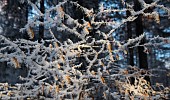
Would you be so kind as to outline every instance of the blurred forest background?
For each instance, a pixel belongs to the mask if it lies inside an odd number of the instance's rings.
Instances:
[[[142,40],[142,44],[144,44],[148,38],[153,38],[158,36],[162,37],[167,38],[167,44],[157,45],[148,46],[147,48],[143,47],[135,47],[133,48],[129,47],[127,51],[127,55],[118,54],[119,60],[115,63],[119,66],[123,68],[128,65],[135,66],[142,69],[148,69],[156,75],[147,79],[153,84],[159,83],[165,86],[170,86],[170,46],[169,42],[170,34],[170,15],[165,16],[167,12],[160,9],[156,9],[151,7],[143,11],[149,14],[147,16],[137,15],[138,17],[137,19],[131,22],[126,23],[117,28],[113,25],[109,27],[105,27],[105,25],[99,28],[104,32],[108,32],[112,27],[117,29],[112,33],[112,37],[110,40],[114,39],[121,42],[122,44],[127,42],[127,40],[137,37],[145,33],[146,35],[146,40]],[[54,26],[50,29],[55,32],[54,34],[58,40],[63,42],[70,38],[74,41],[75,36],[66,33],[64,35],[62,30],[58,30],[51,22],[51,25],[37,25],[30,30],[35,33],[34,38],[30,38],[27,33],[28,31],[21,32],[20,29],[24,27],[28,21],[33,19],[37,14],[36,10],[26,3],[19,3],[24,0],[0,0],[0,34],[12,40],[21,39],[27,39],[32,41],[36,41],[40,42],[43,39],[48,39],[52,38],[49,32],[48,28],[52,25]],[[103,10],[110,9],[125,9],[128,7],[119,0],[69,0],[71,1],[75,1],[82,6],[89,9],[93,9],[94,12],[99,12],[102,8]],[[16,68],[9,66],[5,61],[0,63],[0,83],[4,83],[7,82],[11,84],[15,84],[16,83],[21,82],[18,77],[20,76],[27,76],[28,70],[23,67],[19,69],[14,69]],[[123,19],[127,19],[130,15],[131,17],[131,12],[124,10],[126,11],[119,12],[103,13],[94,20],[111,22],[115,21],[118,25]],[[76,7],[70,7],[68,3],[63,6],[65,12],[73,18],[78,20],[81,24],[83,21],[82,19],[88,20],[86,16],[81,13],[81,11],[77,10]],[[43,13],[48,9],[58,4],[61,0],[42,0],[38,4],[39,0],[30,0],[35,3],[42,13]],[[135,11],[139,11],[142,7],[137,0],[125,0],[125,3],[130,3],[128,4],[135,5],[133,7]],[[170,8],[170,0],[159,0],[158,4],[163,5]],[[153,2],[156,0],[143,0],[148,4]],[[159,14],[155,13],[155,18],[149,15],[150,12],[154,14],[155,10]],[[45,21],[45,17],[40,17],[39,20],[41,22]],[[56,15],[55,12],[50,15],[54,20]],[[94,34],[92,35],[97,38]],[[93,31],[98,31],[94,29]],[[0,45],[1,48],[1,42]]]

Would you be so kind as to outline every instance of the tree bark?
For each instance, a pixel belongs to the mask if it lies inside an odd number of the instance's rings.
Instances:
[[[137,47],[138,51],[139,63],[139,68],[143,69],[148,70],[148,68],[147,55],[144,51],[144,47],[143,46],[139,46]],[[143,34],[143,25],[142,18],[142,14],[141,14],[139,15],[138,16],[138,17],[135,21],[136,28],[135,32],[136,30],[136,35],[137,37]],[[136,11],[140,11],[142,9],[141,6],[140,2],[138,0],[134,0],[134,10]],[[145,38],[143,38],[140,43],[139,45],[141,45],[145,43]],[[150,82],[150,80],[149,76],[145,76],[144,78],[149,82]]]
[[[128,48],[128,64],[132,66],[134,66],[134,59],[133,48]],[[132,38],[132,22],[127,22],[127,29],[128,39]],[[130,11],[125,12],[127,13],[127,17],[129,17],[131,15]]]
[[[147,55],[148,54],[144,53],[144,47],[140,46],[138,46],[138,50],[139,62],[139,68],[146,69],[148,69]],[[136,35],[137,37],[143,34],[143,25],[142,18],[142,14],[141,14],[139,15],[138,16],[138,17],[135,21],[136,28],[135,32],[136,30]],[[134,10],[137,11],[141,10],[142,9],[141,6],[140,2],[138,0],[134,0]],[[139,44],[141,45],[145,43],[145,39],[142,39],[141,43]]]
[[[40,42],[44,37],[44,25],[39,25],[39,37],[38,41]],[[40,3],[40,10],[44,15],[45,11],[44,0],[41,0]],[[38,20],[40,20],[40,22],[44,22],[44,17],[42,17]]]

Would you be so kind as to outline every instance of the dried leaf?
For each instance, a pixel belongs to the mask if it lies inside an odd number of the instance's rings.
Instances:
[[[60,89],[59,90],[59,85],[56,85],[55,91],[57,92],[55,93],[59,93]]]
[[[58,62],[57,65],[58,69],[62,68],[61,67],[61,66]]]
[[[58,48],[59,46],[57,42],[55,42],[55,47]]]
[[[59,9],[61,19],[62,18],[64,17],[64,11],[63,7],[60,6]]]
[[[69,84],[71,84],[71,79],[69,75],[65,75],[66,82]]]
[[[107,48],[110,53],[112,53],[112,48],[110,43],[108,42],[107,44]]]
[[[103,62],[101,60],[100,64],[104,67],[105,66]]]
[[[124,70],[123,73],[123,74],[127,75],[128,74],[128,70]]]
[[[62,55],[61,53],[60,58],[62,61],[63,62],[65,62],[65,59],[63,53]]]
[[[30,26],[28,29],[28,34],[31,40],[32,39],[34,38],[34,32],[32,28]]]
[[[83,30],[84,35],[85,34],[89,34],[89,31],[87,27],[86,26]]]
[[[156,14],[155,16],[155,20],[157,24],[160,24],[160,19],[159,14]]]
[[[87,26],[87,27],[91,28],[91,25],[88,21]]]
[[[17,59],[18,58],[13,57],[12,59],[13,65],[14,63],[15,68],[21,68],[20,64]]]
[[[52,86],[50,84],[49,89],[49,94],[52,90]]]
[[[65,81],[63,79],[61,82],[61,85],[60,83],[62,90],[64,87],[64,85]]]
[[[107,42],[107,48],[109,52],[110,60],[113,61],[114,61],[112,53],[112,47],[110,42]]]
[[[63,7],[60,6],[59,9],[62,13],[64,11],[63,8]]]
[[[105,84],[105,80],[101,75],[101,80],[103,84]]]

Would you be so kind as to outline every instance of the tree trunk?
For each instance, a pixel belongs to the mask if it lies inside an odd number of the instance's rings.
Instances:
[[[148,68],[147,55],[148,54],[144,53],[144,47],[142,46],[138,46],[137,50],[138,49],[139,64],[139,68],[143,69],[148,70]],[[138,16],[138,17],[135,21],[136,28],[135,32],[136,30],[136,35],[137,37],[143,34],[143,25],[142,18],[142,14],[141,14],[139,15]],[[138,0],[134,0],[134,10],[137,11],[141,10],[142,9],[141,6],[140,2]],[[145,38],[143,38],[140,43],[139,45],[141,45],[145,43]],[[149,76],[145,76],[145,78],[149,83],[150,81],[150,80]]]
[[[132,66],[134,66],[134,59],[133,48],[128,48],[128,64]],[[128,39],[132,38],[132,24],[131,26],[132,22],[127,22],[127,29]],[[130,11],[127,11],[127,16],[128,18],[131,14]]]
[[[147,56],[147,54],[142,51],[144,51],[144,47],[140,46],[138,46],[138,50],[139,62],[139,68],[146,69],[148,69]],[[140,14],[139,16],[138,14],[138,18],[135,20],[136,30],[136,36],[139,36],[143,34],[143,27],[142,18],[142,14]],[[137,11],[141,10],[141,5],[139,1],[138,0],[134,0],[134,10]],[[139,44],[141,45],[145,43],[145,39],[142,39],[141,43]]]
[[[38,41],[40,42],[44,37],[44,25],[39,25],[39,37]],[[44,14],[45,13],[44,0],[41,0],[40,3],[40,11]],[[41,17],[40,20],[40,22],[44,22],[44,17]]]

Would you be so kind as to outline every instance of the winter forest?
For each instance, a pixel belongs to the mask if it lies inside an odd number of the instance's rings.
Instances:
[[[0,0],[0,100],[170,100],[170,0]]]

